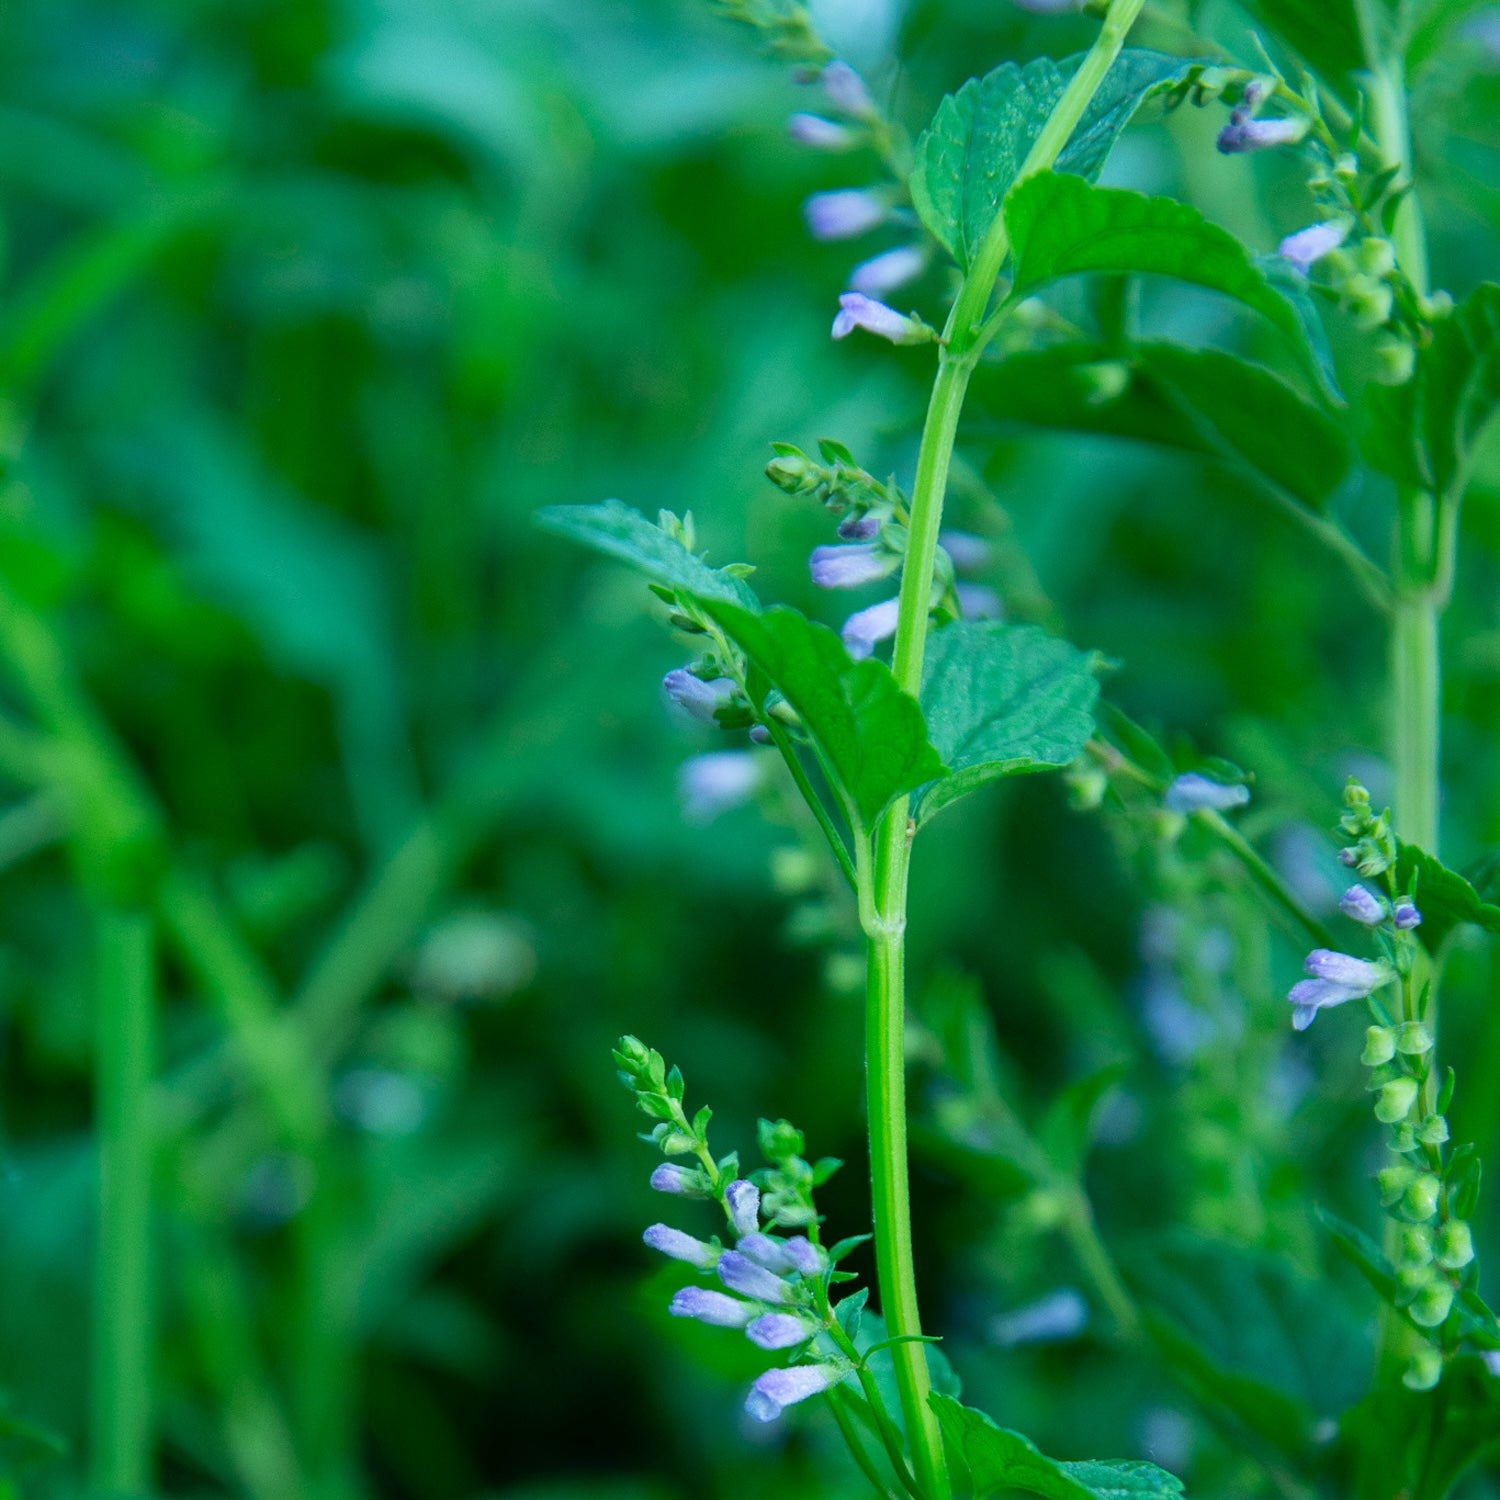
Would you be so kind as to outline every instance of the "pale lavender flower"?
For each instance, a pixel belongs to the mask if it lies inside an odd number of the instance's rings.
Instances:
[[[1241,108],[1232,112],[1231,117],[1218,136],[1217,145],[1221,153],[1234,154],[1264,150],[1296,143],[1302,139],[1307,129],[1303,121],[1284,117],[1261,119],[1251,118],[1247,110]]]
[[[856,237],[879,225],[887,216],[887,205],[876,195],[862,190],[848,189],[818,193],[808,197],[803,206],[804,217],[810,232],[816,239],[826,241],[841,240]]]
[[[917,278],[926,266],[926,254],[916,246],[900,246],[867,259],[854,267],[849,278],[849,289],[876,298],[885,296]]]
[[[812,1278],[821,1274],[824,1265],[823,1252],[804,1236],[796,1236],[784,1242],[783,1247],[795,1268],[803,1277]]]
[[[1186,773],[1175,778],[1165,793],[1164,804],[1169,811],[1187,813],[1205,809],[1222,811],[1245,804],[1250,800],[1250,789],[1243,785],[1225,785],[1197,773]]]
[[[768,727],[763,724],[754,724],[749,731],[749,737],[752,742],[758,745],[768,745],[775,743]]]
[[[733,1231],[737,1238],[755,1233],[758,1229],[760,1196],[759,1189],[746,1179],[736,1179],[729,1183],[725,1190],[725,1201]]]
[[[1323,979],[1305,979],[1294,985],[1288,995],[1288,1000],[1293,1006],[1293,1027],[1299,1031],[1304,1031],[1313,1023],[1319,1010],[1336,1006],[1363,997],[1366,992]]]
[[[989,1328],[992,1341],[1006,1347],[1071,1339],[1083,1331],[1088,1319],[1087,1303],[1076,1289],[1064,1287],[1047,1294],[1039,1299],[993,1321]]]
[[[790,116],[788,122],[788,134],[794,142],[819,150],[836,152],[849,150],[858,139],[855,133],[847,127],[812,113],[798,112]]]
[[[1053,15],[1066,13],[1080,8],[1082,0],[1013,0],[1019,8],[1037,14]]]
[[[642,1236],[646,1245],[669,1257],[703,1269],[711,1269],[721,1253],[716,1247],[665,1224],[658,1223],[648,1228]]]
[[[777,1276],[738,1252],[731,1251],[723,1253],[716,1267],[721,1282],[730,1290],[764,1303],[778,1304],[787,1301],[787,1287]]]
[[[878,643],[895,634],[899,616],[899,599],[892,598],[860,610],[848,617],[841,631],[841,638],[850,655],[857,660],[870,656]]]
[[[655,1169],[650,1178],[650,1185],[653,1189],[670,1195],[697,1198],[706,1197],[701,1172],[672,1163],[664,1163]]]
[[[676,1293],[669,1307],[670,1315],[690,1318],[715,1326],[743,1329],[756,1316],[757,1310],[754,1305],[716,1291],[698,1287],[687,1287]]]
[[[1003,615],[1003,605],[999,594],[993,589],[986,586],[960,582],[955,585],[955,590],[963,617],[967,619],[1000,619]]]
[[[757,1421],[768,1422],[778,1418],[786,1408],[823,1392],[839,1382],[846,1371],[839,1365],[820,1364],[769,1370],[756,1380],[745,1402],[746,1413]]]
[[[853,116],[868,117],[875,113],[873,101],[860,75],[846,62],[834,60],[821,71],[820,81],[827,98],[834,107]]]
[[[837,529],[837,534],[846,541],[871,541],[879,535],[881,523],[878,517],[870,513],[859,515],[852,515],[841,521]]]
[[[944,548],[957,571],[962,572],[978,571],[988,566],[992,556],[992,549],[989,543],[979,536],[963,531],[943,531],[939,537],[940,545]]]
[[[1421,913],[1409,897],[1402,897],[1396,903],[1393,916],[1394,924],[1399,930],[1410,930],[1420,925],[1422,921]]]
[[[678,792],[685,816],[692,822],[705,823],[748,800],[755,792],[762,778],[762,770],[758,757],[746,751],[716,751],[690,758],[678,770]]]
[[[1372,962],[1333,950],[1315,949],[1304,960],[1304,972],[1311,977],[1357,990],[1366,995],[1388,982],[1392,976],[1390,966],[1383,962]]]
[[[926,343],[935,337],[934,331],[920,320],[902,315],[885,304],[857,292],[847,292],[840,295],[840,310],[831,326],[831,336],[836,340],[845,338],[859,327],[899,345]]]
[[[667,673],[662,682],[663,689],[669,699],[691,717],[703,723],[714,723],[715,711],[730,704],[736,690],[733,681],[727,678],[703,680],[685,669],[679,668]]]
[[[1480,1356],[1490,1374],[1496,1377],[1500,1377],[1500,1351],[1494,1350],[1481,1351]],[[1500,54],[1500,36],[1497,36],[1497,54]]]
[[[1468,40],[1476,43],[1489,54],[1491,61],[1500,62],[1500,9],[1493,6],[1467,20],[1461,28],[1460,34]],[[1500,1368],[1495,1368],[1494,1373],[1500,1374]]]
[[[1339,908],[1345,915],[1366,926],[1375,926],[1384,921],[1386,914],[1384,902],[1362,885],[1353,885],[1345,892],[1339,903]]]
[[[1347,236],[1348,226],[1346,222],[1334,220],[1312,225],[1285,237],[1279,245],[1279,255],[1305,277],[1314,263],[1340,246]]]
[[[747,1337],[760,1348],[769,1351],[775,1351],[795,1346],[810,1339],[816,1331],[816,1327],[803,1318],[783,1313],[764,1314],[750,1323],[746,1329]]]
[[[781,1275],[797,1269],[796,1263],[788,1253],[785,1243],[763,1233],[754,1232],[743,1235],[737,1242],[736,1249],[739,1254],[743,1255],[769,1271]]]
[[[899,565],[899,557],[877,544],[857,544],[844,546],[819,546],[811,553],[809,562],[812,581],[820,587],[834,589],[853,588],[885,578]]]

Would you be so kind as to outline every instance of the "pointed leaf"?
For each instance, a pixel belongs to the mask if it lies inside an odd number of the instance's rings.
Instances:
[[[757,704],[763,707],[768,687],[778,690],[796,711],[868,830],[892,799],[946,773],[941,758],[929,742],[919,703],[899,688],[888,666],[871,658],[855,662],[834,632],[783,606],[758,614],[715,600],[704,600],[706,610],[740,646],[763,678]]]
[[[951,774],[922,791],[918,806],[918,821],[926,821],[952,802],[988,782],[1004,776],[1040,771],[1067,765],[1081,753],[1094,728],[1093,707],[1099,691],[1091,657],[1037,627],[988,622],[955,622],[932,634],[924,666],[922,702],[933,743]]]
[[[1413,377],[1400,387],[1372,386],[1368,392],[1364,448],[1371,464],[1403,485],[1444,496],[1458,496],[1466,483],[1471,463],[1484,431],[1500,407],[1500,284],[1484,283],[1437,327],[1430,346],[1419,352]]]
[[[1010,296],[1017,300],[1060,278],[1084,272],[1165,274],[1224,294],[1259,312],[1300,344],[1303,330],[1295,308],[1274,289],[1239,240],[1185,203],[1126,190],[1093,186],[1080,178],[1047,171],[1017,184],[1006,200],[1005,212],[1013,246],[1014,280]]]
[[[1422,923],[1415,931],[1429,951],[1435,953],[1455,927],[1463,923],[1472,924],[1491,934],[1500,934],[1500,906],[1485,900],[1467,879],[1415,845],[1399,843],[1399,853],[1396,874],[1402,890],[1415,892],[1414,901],[1422,915]]]
[[[535,522],[544,529],[627,562],[658,583],[688,592],[702,600],[717,599],[753,611],[760,609],[754,592],[741,579],[724,570],[714,569],[655,524],[617,500],[607,500],[599,505],[549,506],[536,512]]]
[[[1348,76],[1367,65],[1358,17],[1357,0],[1258,0],[1240,0],[1252,17],[1278,37],[1328,83],[1346,88]]]
[[[972,79],[941,102],[932,123],[917,143],[911,189],[914,205],[927,227],[963,267],[967,267],[985,237],[1030,150],[1079,64],[1077,57],[1060,63],[1041,57],[1022,67],[1006,62],[981,79]],[[1092,177],[1098,173],[1116,138],[1148,95],[1181,77],[1190,65],[1179,57],[1128,49],[1118,59],[1058,159],[1057,170]]]

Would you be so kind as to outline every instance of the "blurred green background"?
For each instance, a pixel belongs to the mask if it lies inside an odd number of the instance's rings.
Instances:
[[[859,1494],[819,1420],[750,1432],[738,1413],[754,1350],[663,1314],[672,1285],[638,1241],[662,1209],[607,1047],[629,1029],[684,1066],[691,1103],[713,1103],[717,1149],[751,1148],[756,1115],[788,1116],[848,1166],[825,1195],[837,1236],[865,1230],[855,932],[778,798],[697,827],[677,807],[677,767],[715,742],[667,714],[656,684],[681,657],[634,579],[534,530],[535,507],[615,495],[646,511],[691,509],[714,562],[752,557],[760,590],[838,622],[805,571],[827,519],[764,482],[768,442],[838,437],[872,470],[909,476],[931,357],[826,335],[850,262],[900,239],[815,246],[798,211],[808,192],[869,181],[873,157],[813,155],[786,140],[784,117],[817,97],[694,0],[20,1],[0,16],[0,370],[6,469],[0,506],[0,1359],[7,1494],[84,1494],[95,1200],[93,913],[151,878],[164,880],[155,1224],[159,1492],[172,1495],[653,1500]],[[993,1017],[1007,1094],[1025,1117],[1100,1062],[1124,1062],[1091,1171],[1100,1227],[1143,1298],[1157,1295],[1171,1235],[1188,1228],[1336,1277],[1357,1370],[1373,1304],[1319,1241],[1313,1199],[1372,1226],[1375,1147],[1344,1015],[1294,1041],[1283,1001],[1300,953],[1233,872],[1144,810],[1074,813],[1057,781],[988,794],[924,841],[914,903],[918,1259],[929,1310],[974,1400],[1060,1455],[1154,1456],[1205,1496],[1279,1494],[1150,1355],[1116,1346],[1096,1311],[1066,1338],[1028,1341],[1016,1310],[1084,1284],[1039,1202],[984,1158],[984,1110],[958,1038]],[[1013,617],[1039,619],[1120,664],[1106,691],[1136,718],[1257,774],[1244,828],[1327,908],[1337,788],[1356,769],[1383,795],[1383,639],[1361,601],[1296,528],[1202,462],[1122,444],[1015,432],[976,402],[953,515],[997,543],[991,577]],[[1029,16],[998,0],[829,0],[819,24],[913,130],[946,91],[1002,59],[1076,50],[1092,23]],[[1500,463],[1477,481],[1448,643],[1446,834],[1456,862],[1500,841]],[[1424,75],[1415,115],[1439,283],[1461,294],[1497,266],[1500,62],[1457,38]],[[1294,164],[1216,155],[1217,112],[1142,120],[1117,150],[1107,180],[1184,196],[1262,251],[1307,219]],[[1454,1134],[1500,1145],[1500,1036],[1487,954],[1455,955],[1444,1048],[1463,1061]],[[1144,326],[1277,359],[1273,339],[1218,301],[1146,286]],[[1229,2],[1196,6],[1197,42],[1160,26],[1145,39],[1168,50],[1248,49],[1244,17]],[[1356,533],[1382,554],[1388,501],[1374,490],[1343,499]],[[1329,334],[1351,389],[1364,378],[1356,339],[1333,317]],[[933,316],[944,288],[934,271],[911,297]]]

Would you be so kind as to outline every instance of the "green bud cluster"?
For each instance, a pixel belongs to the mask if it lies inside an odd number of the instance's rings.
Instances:
[[[703,1105],[690,1120],[683,1108],[685,1086],[682,1073],[675,1065],[668,1068],[661,1053],[628,1034],[620,1038],[612,1053],[622,1084],[634,1094],[637,1109],[657,1123],[640,1138],[657,1146],[666,1157],[694,1156],[701,1165],[684,1173],[688,1188],[697,1195],[721,1198],[724,1186],[738,1175],[738,1160],[734,1153],[715,1160],[709,1147],[707,1131],[713,1110]]]
[[[767,477],[787,494],[813,496],[836,515],[861,519],[870,516],[883,526],[892,521],[904,526],[907,512],[906,498],[893,478],[882,482],[858,465],[848,447],[831,439],[819,439],[820,462],[790,443],[772,443],[775,456],[766,466]]]
[[[804,1159],[805,1141],[802,1133],[785,1120],[771,1121],[762,1118],[758,1123],[758,1145],[761,1155],[771,1165],[751,1175],[751,1179],[761,1190],[761,1214],[772,1225],[790,1229],[806,1229],[821,1222],[812,1195],[843,1165],[839,1159],[830,1157],[811,1163]]]
[[[1340,851],[1340,861],[1366,879],[1383,876],[1395,869],[1398,853],[1396,839],[1392,830],[1389,808],[1377,815],[1372,808],[1368,790],[1352,777],[1344,791],[1344,812],[1340,820],[1340,830],[1353,842]]]

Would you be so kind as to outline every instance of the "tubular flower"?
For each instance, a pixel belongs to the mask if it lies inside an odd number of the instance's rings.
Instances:
[[[751,1304],[717,1291],[696,1287],[681,1289],[673,1298],[668,1311],[674,1316],[691,1318],[709,1325],[733,1328],[745,1328],[756,1315],[757,1309]]]
[[[756,1421],[769,1422],[780,1416],[786,1408],[823,1392],[839,1382],[846,1372],[840,1365],[820,1364],[769,1370],[756,1380],[745,1404],[746,1413]]]

